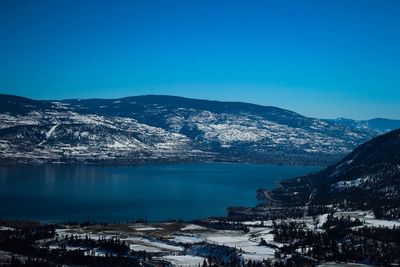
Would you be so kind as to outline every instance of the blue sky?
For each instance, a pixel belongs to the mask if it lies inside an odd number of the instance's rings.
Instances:
[[[400,1],[335,0],[295,1],[243,1],[188,1],[165,0],[159,1],[75,1],[71,0],[29,1],[1,0],[0,8],[0,92],[25,96],[38,99],[89,98],[114,98],[132,95],[153,94],[165,94],[208,99],[249,102],[286,108],[309,116],[327,118],[344,117],[362,119],[377,117],[400,118],[400,15]]]

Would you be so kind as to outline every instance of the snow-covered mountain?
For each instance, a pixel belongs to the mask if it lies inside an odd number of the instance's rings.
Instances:
[[[291,179],[281,182],[282,186],[270,192],[269,196],[286,204],[291,205],[303,205],[307,203],[316,204],[334,204],[354,207],[360,209],[373,209],[376,213],[383,212],[382,217],[400,218],[400,129],[398,129],[379,136],[359,146],[351,153],[342,160],[335,164],[330,166],[319,172],[301,177]]]
[[[325,164],[334,162],[349,152],[355,147],[382,132],[382,130],[370,126],[360,127],[344,124],[339,122],[305,117],[294,112],[274,107],[235,102],[224,102],[190,99],[181,97],[148,95],[115,99],[100,99],[49,101],[39,101],[11,95],[0,95],[0,162],[116,162],[128,163],[149,162],[206,161],[263,162],[290,164]]]

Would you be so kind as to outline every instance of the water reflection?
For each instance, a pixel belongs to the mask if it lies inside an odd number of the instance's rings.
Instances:
[[[70,220],[87,220],[120,221],[130,220],[134,218],[144,218],[150,220],[165,220],[174,218],[187,220],[225,214],[228,206],[238,205],[251,206],[256,204],[255,190],[261,187],[274,187],[276,181],[317,170],[316,167],[262,165],[254,164],[217,164],[185,164],[133,166],[85,165],[52,165],[30,166],[0,166],[0,217],[7,218],[29,219],[57,221]]]

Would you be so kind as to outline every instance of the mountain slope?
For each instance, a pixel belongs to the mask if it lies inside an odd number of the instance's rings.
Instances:
[[[351,205],[351,207],[380,209],[385,207],[387,213],[400,207],[400,129],[379,136],[361,145],[339,162],[317,173],[284,181],[281,183],[282,187],[276,189],[270,194],[274,199],[279,200],[283,203],[289,205],[303,205],[308,203],[317,204],[330,204]]]
[[[377,135],[381,131],[366,127],[361,129],[330,121],[305,117],[294,112],[278,108],[237,102],[225,102],[201,100],[170,96],[147,95],[114,99],[100,99],[49,101],[40,101],[9,95],[0,95],[0,162],[52,162],[56,161],[71,162],[130,162],[205,161],[263,162],[289,164],[327,164],[339,159],[359,144]]]
[[[379,132],[386,132],[400,128],[400,120],[387,119],[383,118],[378,118],[367,120],[358,120],[360,121],[350,119],[340,118],[339,119],[329,120],[331,121],[341,125],[353,128],[360,129],[369,129],[367,128],[373,129]]]

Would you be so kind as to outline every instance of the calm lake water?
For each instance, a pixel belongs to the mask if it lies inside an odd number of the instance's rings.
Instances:
[[[318,167],[265,165],[261,164],[235,164],[213,163],[211,164],[185,164],[130,166],[78,165],[11,166],[0,166],[0,217],[16,219],[31,219],[43,221],[86,220],[126,222],[128,220],[142,218],[152,221],[160,221],[172,219],[180,219],[187,220],[226,215],[227,206],[253,206],[257,204],[256,193],[257,188],[273,188],[279,180],[318,170]]]

